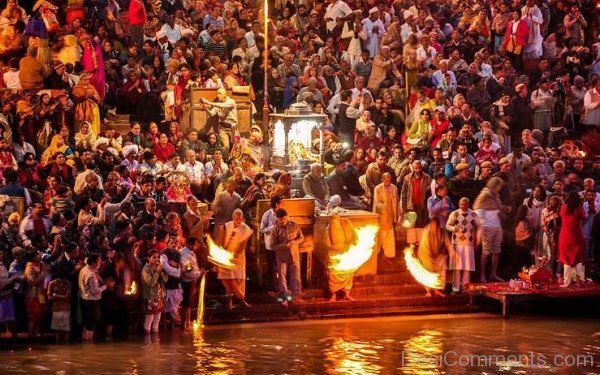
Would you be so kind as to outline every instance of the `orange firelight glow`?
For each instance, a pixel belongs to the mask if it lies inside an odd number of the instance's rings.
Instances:
[[[424,286],[429,288],[436,289],[440,289],[443,287],[442,282],[438,274],[430,272],[423,267],[419,261],[414,255],[412,248],[406,247],[404,251],[405,262],[409,271],[416,280],[418,282]]]
[[[209,251],[208,260],[212,263],[220,267],[228,269],[232,269],[237,268],[237,264],[233,263],[234,254],[226,250],[220,246],[215,243],[211,236],[208,236],[207,239]]]
[[[348,250],[343,253],[331,256],[331,263],[329,267],[332,271],[338,273],[338,274],[354,272],[370,259],[373,253],[377,238],[376,236],[379,229],[378,225],[366,225],[355,229],[357,237],[357,241],[348,248]]]

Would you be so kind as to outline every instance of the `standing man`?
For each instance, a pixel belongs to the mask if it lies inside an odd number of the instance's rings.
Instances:
[[[492,256],[492,264],[491,279],[494,281],[505,281],[497,275],[497,272],[500,256],[503,233],[499,213],[511,211],[502,205],[500,198],[500,193],[504,185],[504,181],[499,177],[492,177],[487,183],[485,188],[481,192],[473,204],[473,208],[479,219],[479,223],[481,228],[482,248],[480,278],[480,282],[487,282],[486,275],[486,269],[489,257]]]
[[[362,97],[358,97],[352,100],[352,94],[350,90],[341,90],[340,97],[341,103],[339,106],[339,111],[336,120],[336,129],[340,142],[347,143],[349,148],[352,148],[354,144],[354,133],[356,126],[356,119],[358,119],[364,110],[364,107],[362,103]]]
[[[230,269],[219,267],[217,276],[224,286],[228,297],[227,308],[233,310],[233,296],[239,299],[242,305],[246,307],[252,306],[245,301],[246,289],[246,258],[245,254],[248,240],[253,233],[252,229],[248,225],[243,222],[244,216],[242,210],[236,209],[231,216],[232,220],[226,223],[220,237],[216,242],[222,244],[223,248],[233,254],[234,261],[237,265],[237,267]]]
[[[325,13],[324,18],[326,22],[326,29],[330,32],[335,28],[336,24],[336,20],[339,18],[344,18],[349,15],[353,13],[353,11],[345,1],[341,0],[334,0],[328,6]],[[299,8],[302,5],[298,5]]]
[[[373,199],[373,212],[379,214],[378,220],[380,228],[379,231],[379,238],[385,256],[389,258],[395,257],[395,234],[394,229],[398,220],[398,188],[392,183],[392,178],[391,174],[386,172],[382,176],[382,182],[375,187]]]
[[[181,283],[183,294],[181,304],[183,320],[182,324],[185,331],[191,329],[191,306],[192,298],[195,294],[197,287],[197,281],[204,271],[200,268],[196,254],[196,253],[200,248],[202,243],[200,239],[196,237],[189,237],[186,242],[186,246],[181,251],[179,259],[181,271]]]
[[[401,213],[406,213],[412,211],[416,213],[417,217],[414,227],[407,230],[407,243],[413,245],[418,243],[421,237],[423,229],[428,221],[428,212],[426,202],[426,192],[431,184],[431,177],[423,172],[423,167],[420,160],[414,160],[412,163],[412,172],[408,173],[402,182],[401,195]]]
[[[367,39],[365,43],[367,49],[369,50],[370,58],[374,58],[378,54],[379,50],[380,41],[385,33],[385,27],[383,23],[379,17],[379,9],[376,7],[374,7],[369,10],[369,17],[362,21],[363,27],[363,31],[366,35]]]
[[[212,204],[212,208],[215,213],[214,238],[219,238],[222,230],[224,229],[225,223],[231,219],[234,211],[240,207],[242,199],[239,194],[235,192],[235,183],[232,179],[228,179],[225,183],[225,190],[218,194],[215,198]]]
[[[541,57],[543,50],[542,46],[543,38],[541,34],[540,28],[543,22],[543,16],[541,11],[536,4],[537,0],[527,0],[526,5],[521,10],[522,15],[521,19],[526,22],[529,30],[528,37],[528,42],[523,51],[524,57],[527,58],[537,58]]]
[[[233,135],[237,127],[238,121],[236,103],[232,98],[228,97],[227,92],[225,88],[220,88],[217,92],[217,102],[211,102],[203,98],[202,100],[208,113],[212,116],[217,116],[218,120],[218,127],[217,132],[224,148],[228,151],[232,142]]]
[[[283,306],[288,306],[288,298],[295,297],[300,298],[301,290],[301,279],[300,262],[299,245],[304,239],[302,232],[297,224],[289,220],[288,215],[286,210],[281,208],[276,211],[277,222],[271,231],[271,247],[275,250],[279,285],[280,300]],[[291,294],[287,283],[288,270],[290,277]]]
[[[590,89],[585,93],[583,101],[584,113],[582,117],[581,123],[585,125],[592,126],[596,126],[600,125],[600,78],[594,77],[592,81],[594,88]]]
[[[276,266],[276,259],[275,252],[272,246],[272,241],[271,232],[278,221],[276,215],[276,211],[282,207],[282,200],[281,196],[276,196],[271,199],[271,208],[264,213],[261,219],[260,231],[264,236],[264,240],[266,252],[267,264],[267,283],[270,291],[275,290],[277,277]]]
[[[459,209],[452,212],[449,217],[445,227],[451,234],[452,249],[449,251],[450,255],[449,268],[452,272],[452,286],[453,292],[458,293],[470,282],[470,272],[475,271],[475,249],[479,241],[478,228],[479,230],[477,214],[473,210],[469,209],[470,200],[464,197],[459,200]]]

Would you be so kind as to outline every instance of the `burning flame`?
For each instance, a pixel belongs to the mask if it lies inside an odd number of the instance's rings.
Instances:
[[[196,320],[193,323],[193,330],[197,330],[203,326],[204,312],[204,300],[205,290],[206,278],[206,274],[203,274],[200,283],[199,292],[199,296],[197,314]]]
[[[212,263],[220,267],[228,269],[233,269],[238,266],[233,262],[234,254],[224,249],[213,241],[212,237],[208,235],[207,239],[209,251],[208,260]]]
[[[423,267],[417,258],[415,258],[412,248],[408,247],[404,249],[405,261],[408,269],[417,282],[429,288],[436,289],[441,289],[443,286],[438,274],[430,272]]]
[[[371,258],[376,242],[377,237],[376,237],[379,227],[376,225],[367,225],[355,229],[357,237],[357,242],[351,245],[347,251],[343,253],[331,256],[331,265],[328,267],[333,271],[340,273],[350,273],[355,271]]]
[[[137,286],[135,281],[132,281],[132,282],[129,287],[129,288],[126,289],[124,293],[126,295],[133,295],[135,294],[137,290]]]

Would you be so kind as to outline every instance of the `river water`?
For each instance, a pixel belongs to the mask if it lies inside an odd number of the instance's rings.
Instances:
[[[579,374],[600,373],[600,321],[596,319],[532,317],[504,320],[495,315],[460,315],[452,316],[371,318],[363,319],[296,322],[208,327],[193,333],[171,332],[161,333],[160,338],[150,337],[120,342],[53,346],[0,352],[0,374],[282,374],[466,374],[549,374]]]

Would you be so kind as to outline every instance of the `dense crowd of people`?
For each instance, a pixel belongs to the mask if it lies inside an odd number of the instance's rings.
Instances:
[[[89,0],[21,2],[8,0],[0,15],[0,162],[2,222],[0,233],[0,327],[26,331],[33,340],[42,331],[52,329],[59,339],[92,339],[98,329],[110,339],[114,327],[120,332],[157,332],[161,321],[189,328],[199,280],[208,269],[206,240],[215,242],[233,254],[238,268],[216,267],[231,310],[235,300],[249,308],[246,298],[246,261],[258,199],[271,199],[271,208],[259,220],[264,239],[269,288],[281,304],[302,299],[299,251],[304,235],[282,207],[281,199],[309,196],[320,210],[361,209],[378,213],[381,257],[396,257],[399,236],[415,248],[422,265],[442,278],[450,271],[453,292],[461,293],[475,270],[481,282],[513,277],[524,266],[546,266],[563,286],[586,279],[600,252],[600,141],[600,9],[593,0],[460,1],[456,0],[303,0],[270,2],[268,25],[264,25],[263,3],[252,0]],[[324,164],[313,163],[303,176],[270,169],[274,125],[254,123],[266,97],[271,111],[281,112],[297,101],[326,116],[324,150],[316,140],[306,159],[324,153]],[[239,134],[236,106],[227,89],[246,86],[253,105],[250,133]],[[190,102],[190,88],[215,89],[215,101]],[[130,130],[121,135],[113,125],[117,113],[131,115]],[[192,106],[201,105],[214,125],[192,122]]]

